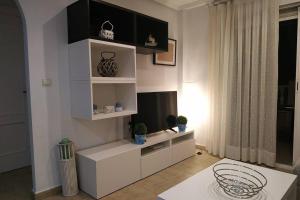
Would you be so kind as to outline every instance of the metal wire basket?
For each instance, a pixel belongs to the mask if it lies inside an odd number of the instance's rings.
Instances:
[[[213,169],[214,175],[219,185],[223,190],[226,194],[232,197],[240,199],[247,199],[252,197],[258,194],[267,184],[267,180],[265,176],[259,172],[249,167],[237,164],[229,163],[221,163],[214,166]]]

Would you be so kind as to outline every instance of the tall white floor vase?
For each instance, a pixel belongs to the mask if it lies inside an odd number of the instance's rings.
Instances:
[[[59,150],[59,167],[61,180],[63,197],[64,196],[73,196],[77,194],[78,192],[78,185],[77,178],[76,165],[74,153],[73,143],[70,141],[67,142],[58,144]]]

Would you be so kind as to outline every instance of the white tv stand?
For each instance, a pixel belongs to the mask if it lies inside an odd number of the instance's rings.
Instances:
[[[175,133],[171,131],[165,131],[147,138],[147,142],[142,145],[136,145],[127,140],[123,140],[84,150],[77,152],[78,170],[80,186],[81,189],[92,196],[98,199],[141,179],[153,174],[176,163],[194,155],[195,151],[194,131],[190,130],[183,133]]]

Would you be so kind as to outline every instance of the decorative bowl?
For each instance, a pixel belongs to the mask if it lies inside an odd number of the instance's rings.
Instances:
[[[252,197],[258,194],[267,184],[267,180],[265,176],[261,173],[249,167],[237,164],[229,163],[219,163],[221,164],[216,164],[213,168],[214,175],[219,185],[223,190],[226,194],[232,197],[240,199],[247,199]]]

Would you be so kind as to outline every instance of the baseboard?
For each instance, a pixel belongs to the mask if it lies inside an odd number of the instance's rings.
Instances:
[[[205,146],[196,144],[196,148],[200,150],[206,150],[206,147]]]
[[[33,193],[33,199],[37,200],[41,200],[49,197],[52,196],[56,195],[61,194],[62,190],[61,186],[56,186],[58,187],[55,187],[51,189],[41,192],[37,193]]]
[[[293,171],[293,166],[284,164],[276,163],[275,164],[275,168],[281,171],[286,171],[284,172],[292,173]]]

